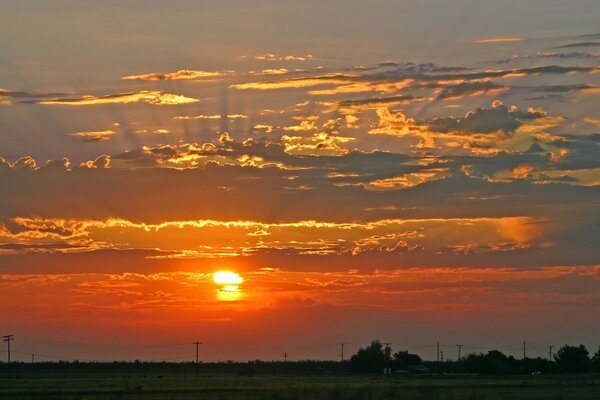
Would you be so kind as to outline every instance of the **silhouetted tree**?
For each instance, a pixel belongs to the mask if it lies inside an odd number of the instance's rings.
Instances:
[[[592,369],[595,371],[600,372],[600,348],[599,348],[594,355],[592,359]]]
[[[416,354],[411,354],[407,351],[399,351],[393,355],[394,364],[396,368],[405,368],[412,365],[418,365],[422,364],[422,359]]]
[[[381,372],[386,364],[386,353],[381,342],[379,340],[375,340],[370,345],[365,348],[360,348],[356,354],[351,357],[350,362],[352,369],[357,372]]]
[[[513,356],[509,357],[497,350],[493,350],[485,354],[469,354],[458,362],[463,365],[461,369],[465,372],[472,372],[484,374],[503,374],[514,373],[517,369],[518,362]]]
[[[574,373],[581,372],[589,372],[590,364],[589,352],[584,345],[574,346],[564,345],[566,346],[561,347],[554,356],[554,358],[557,363],[560,370],[564,372],[570,372]]]

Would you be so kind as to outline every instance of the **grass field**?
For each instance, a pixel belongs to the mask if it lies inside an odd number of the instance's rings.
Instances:
[[[277,377],[239,377],[203,376],[196,378],[147,377],[143,378],[39,378],[0,380],[0,399],[71,400],[121,399],[125,400],[158,399],[186,400],[191,399],[224,400],[333,400],[337,399],[360,400],[414,399],[423,400],[494,400],[498,399],[515,400],[559,399],[582,400],[600,400],[600,375],[575,376],[562,375],[558,376],[484,377],[470,376],[369,377],[361,376],[333,377],[303,377],[299,376]]]

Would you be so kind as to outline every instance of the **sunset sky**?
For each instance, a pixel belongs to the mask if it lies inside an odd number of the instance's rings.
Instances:
[[[200,339],[202,360],[281,359],[284,351],[293,359],[339,359],[340,342],[347,342],[346,355],[376,338],[433,360],[437,341],[449,358],[456,358],[456,344],[464,344],[463,353],[498,349],[520,357],[523,339],[529,343],[528,356],[547,356],[546,345],[584,344],[595,351],[600,341],[600,3],[596,0],[394,0],[45,1],[7,0],[0,3],[0,335],[15,334],[14,358],[26,360],[35,352],[40,360],[75,359],[86,360],[190,360],[196,355],[192,342]]]

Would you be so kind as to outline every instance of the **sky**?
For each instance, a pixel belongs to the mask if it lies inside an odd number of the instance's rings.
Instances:
[[[529,356],[547,356],[547,345],[584,344],[595,351],[600,335],[600,224],[600,4],[597,0],[491,1],[482,0],[314,1],[57,1],[7,0],[0,7],[0,334],[15,334],[13,359],[64,360],[189,360],[195,357],[194,341],[201,340],[201,358],[206,361],[264,359],[339,359],[341,341],[347,356],[374,339],[392,343],[393,351],[408,350],[434,360],[438,341],[448,359],[456,358],[457,344],[463,344],[462,354],[496,349],[521,357],[523,340]],[[223,279],[214,279],[218,271],[230,271]]]

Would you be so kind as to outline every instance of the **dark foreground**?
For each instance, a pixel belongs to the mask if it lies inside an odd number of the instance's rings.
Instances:
[[[543,376],[484,377],[466,376],[367,377],[363,376],[331,377],[307,377],[297,376],[275,377],[240,377],[202,376],[198,378],[149,377],[111,378],[24,378],[0,381],[0,400],[20,399],[57,400],[136,399],[163,399],[184,400],[188,399],[241,400],[333,400],[338,399],[361,400],[398,399],[447,400],[494,400],[498,399],[521,400],[551,399],[594,400],[600,399],[600,375],[575,375]]]

